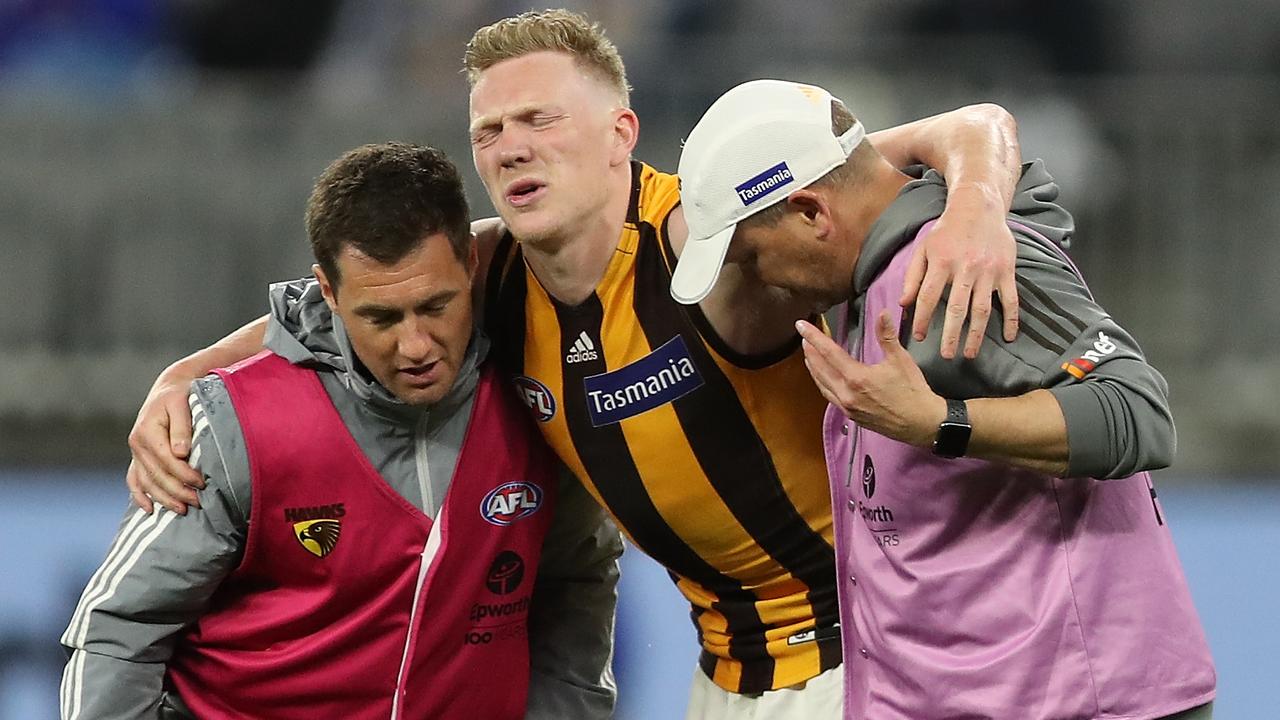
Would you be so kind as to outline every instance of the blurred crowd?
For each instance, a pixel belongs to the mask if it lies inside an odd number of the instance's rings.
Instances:
[[[624,52],[645,51],[655,56],[694,43],[717,43],[733,38],[749,38],[760,51],[828,55],[857,49],[857,54],[889,63],[899,53],[904,64],[928,63],[940,54],[991,75],[1026,71],[1026,64],[1001,67],[1000,57],[1033,58],[1039,69],[1067,75],[1139,72],[1276,73],[1280,68],[1280,6],[1267,0],[1237,0],[1211,4],[1189,0],[1054,0],[1034,4],[1012,0],[888,0],[854,3],[820,0],[796,6],[758,0],[723,3],[706,0],[657,0],[640,4],[619,0],[574,1],[562,3],[601,21]],[[374,81],[407,77],[426,81],[457,69],[463,39],[476,27],[535,6],[508,0],[480,0],[464,3],[422,3],[388,0],[5,0],[0,3],[0,68],[6,76],[46,82],[56,80],[97,85],[131,81],[166,68],[295,73],[315,68]],[[631,60],[637,85],[662,79],[661,67],[648,68]],[[970,45],[973,53],[953,53],[953,49]]]
[[[15,268],[0,285],[0,304],[22,310],[0,318],[0,442],[0,465],[73,462],[98,466],[124,459],[123,434],[151,378],[168,361],[214,339],[261,311],[264,283],[305,273],[309,265],[298,218],[311,178],[336,154],[359,143],[392,139],[431,143],[466,164],[466,84],[459,71],[463,47],[476,27],[539,5],[497,0],[452,3],[366,0],[0,0],[0,254]],[[1280,316],[1261,310],[1280,304],[1280,285],[1239,281],[1280,262],[1280,206],[1249,199],[1280,192],[1280,4],[1270,0],[1048,0],[901,0],[774,2],[572,0],[563,4],[602,22],[626,60],[643,129],[637,155],[658,167],[673,168],[682,135],[723,89],[756,76],[815,81],[851,102],[868,127],[879,128],[974,102],[998,101],[1017,116],[1024,156],[1045,158],[1081,228],[1073,252],[1110,308],[1131,325],[1172,384],[1180,435],[1179,472],[1265,475],[1280,466],[1280,369],[1269,359],[1280,352]],[[488,212],[481,187],[467,172],[468,191],[478,214]]]

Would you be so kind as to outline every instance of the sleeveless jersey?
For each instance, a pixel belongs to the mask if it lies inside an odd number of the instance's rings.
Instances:
[[[493,368],[483,370],[466,435],[446,499],[434,521],[399,495],[373,468],[342,421],[315,373],[266,352],[220,372],[236,410],[250,464],[252,490],[249,532],[242,562],[211,598],[209,610],[182,636],[165,679],[199,718],[223,718],[520,718],[524,716],[530,668],[526,623],[542,541],[549,526],[555,489],[553,459],[533,433],[523,409]]]
[[[628,217],[613,257],[593,295],[574,307],[557,301],[544,290],[523,261],[520,245],[508,234],[498,246],[487,280],[486,322],[498,361],[509,369],[550,444],[635,545],[664,565],[689,603],[702,646],[701,667],[717,685],[734,692],[755,693],[799,683],[840,664],[831,507],[822,450],[821,427],[825,403],[804,366],[799,338],[770,357],[737,355],[718,338],[698,308],[679,305],[669,296],[670,274],[676,260],[666,235],[667,217],[679,203],[679,180],[635,161]]]
[[[1201,705],[1214,698],[1216,678],[1208,647],[1148,472],[1119,479],[1059,478],[972,458],[945,459],[859,427],[832,405],[824,427],[839,539],[844,641],[849,660],[845,669],[846,714],[856,718],[1153,718]],[[884,361],[873,319],[888,309],[894,318],[902,312],[897,301],[913,252],[931,225],[926,225],[912,242],[901,248],[866,290],[858,320],[839,341],[862,363]],[[1017,223],[1013,229],[1031,236],[1035,232]]]

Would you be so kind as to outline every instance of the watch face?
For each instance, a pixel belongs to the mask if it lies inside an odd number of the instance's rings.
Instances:
[[[944,421],[939,427],[935,440],[933,450],[934,454],[943,457],[954,458],[963,456],[966,452],[972,428],[967,424],[963,424]]]

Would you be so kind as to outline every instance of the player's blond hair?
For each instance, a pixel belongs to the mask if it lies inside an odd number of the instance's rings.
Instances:
[[[477,30],[467,45],[464,55],[464,68],[470,85],[474,86],[483,72],[499,62],[542,51],[562,52],[571,55],[578,66],[590,72],[616,92],[623,105],[629,106],[629,86],[624,65],[616,47],[605,35],[599,24],[591,22],[583,15],[562,9],[548,9],[541,11],[533,11],[506,18]]]

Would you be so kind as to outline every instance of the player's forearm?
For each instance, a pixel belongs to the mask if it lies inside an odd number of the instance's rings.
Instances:
[[[268,321],[268,316],[262,316],[236,330],[208,347],[195,352],[175,362],[164,371],[168,375],[180,375],[187,379],[201,377],[216,368],[226,367],[255,354],[261,350]]]
[[[923,163],[940,171],[947,180],[950,193],[970,196],[973,202],[1002,204],[1006,211],[1010,206],[1020,173],[1021,159],[1015,118],[1000,106],[989,102],[965,107],[870,134],[870,138],[877,150],[897,167]]]
[[[1069,450],[1066,426],[1060,406],[1052,394],[1045,390],[1035,390],[1021,396],[1006,398],[977,398],[966,401],[972,429],[968,452],[970,456],[1017,466],[1059,477],[1066,472]]]

